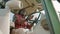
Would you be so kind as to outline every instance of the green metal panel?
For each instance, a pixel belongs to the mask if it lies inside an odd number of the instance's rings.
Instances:
[[[42,3],[44,7],[46,13],[47,19],[48,17],[48,22],[50,26],[50,30],[52,33],[50,34],[60,34],[60,23],[58,19],[57,15],[53,6],[51,0],[41,0]]]

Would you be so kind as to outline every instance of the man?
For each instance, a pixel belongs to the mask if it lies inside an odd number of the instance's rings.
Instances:
[[[5,8],[10,10],[14,10],[16,12],[18,10],[22,9],[22,2],[18,0],[11,0],[6,3],[6,7]],[[24,33],[23,28],[18,29],[14,29],[14,27],[11,27],[10,32],[10,34],[18,34],[19,33],[20,34]],[[21,32],[22,32],[23,33],[21,33]]]
[[[20,11],[17,13],[19,14],[15,13],[14,18],[15,16],[15,20],[13,20],[15,24],[15,29],[17,32],[15,33],[22,33],[20,34],[24,33],[24,34],[28,32],[30,29],[31,31],[31,29],[33,25],[33,24],[28,23],[26,19],[25,18],[25,11],[24,10]],[[34,17],[29,17],[30,19]],[[21,30],[22,30],[22,31],[21,32]]]

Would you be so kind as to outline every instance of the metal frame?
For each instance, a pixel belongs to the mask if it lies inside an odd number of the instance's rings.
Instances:
[[[51,0],[41,0],[42,3],[46,13],[46,16],[48,23],[50,30],[51,34],[60,34],[60,23],[58,19],[57,15],[53,6]]]

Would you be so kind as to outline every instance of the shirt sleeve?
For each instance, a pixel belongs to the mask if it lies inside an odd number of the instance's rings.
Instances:
[[[29,23],[27,23],[27,28],[30,29],[31,29],[32,25]]]

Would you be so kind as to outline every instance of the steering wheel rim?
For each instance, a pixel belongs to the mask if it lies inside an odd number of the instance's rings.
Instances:
[[[31,13],[29,16],[28,14],[27,20],[27,21],[31,21],[33,23],[35,20],[36,22],[36,19],[32,20],[29,20],[28,18],[32,15],[36,13],[39,13],[37,20],[38,22],[39,20],[39,18],[41,13],[39,12],[35,12]]]

